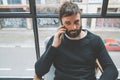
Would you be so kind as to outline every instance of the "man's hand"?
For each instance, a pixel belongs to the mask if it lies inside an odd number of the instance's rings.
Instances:
[[[54,35],[54,39],[52,45],[52,46],[57,48],[61,43],[62,40],[61,37],[62,34],[65,33],[66,30],[64,26],[60,26],[57,30],[56,34]]]
[[[41,80],[36,74],[33,79],[34,80]]]

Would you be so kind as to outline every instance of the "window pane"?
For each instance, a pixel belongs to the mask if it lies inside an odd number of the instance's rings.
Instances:
[[[120,19],[118,18],[86,18],[88,19],[84,18],[82,20],[82,24],[83,28],[85,28],[91,30],[97,30],[104,31],[102,30],[107,31],[113,31],[111,30],[115,31],[113,30],[118,31],[120,30]]]
[[[26,29],[15,28],[13,29],[7,28],[7,29],[5,28],[1,28],[4,30],[0,30],[0,78],[32,78],[35,73],[34,72],[34,65],[36,61],[36,57],[34,38],[32,27],[32,19],[28,18],[23,18],[28,21],[26,21],[27,26],[26,24]],[[9,23],[4,24],[4,22],[2,22],[4,25],[11,24]],[[19,24],[16,24],[16,26],[19,26]],[[16,19],[17,21],[17,18]],[[19,18],[18,19],[19,21]],[[22,19],[21,20],[22,22]]]
[[[96,28],[103,29],[117,29],[115,30],[120,29],[120,19],[118,18],[100,18],[96,19]]]
[[[102,8],[102,1],[104,0],[73,0],[73,2],[77,3],[80,8],[81,10],[82,8],[82,13],[100,13],[102,11],[99,11],[99,8]]]
[[[37,13],[58,13],[58,11],[60,1],[58,0],[36,0],[36,9]],[[56,7],[57,5],[58,7]]]
[[[82,9],[82,13],[99,13],[102,12],[98,10],[102,7],[102,1],[104,0],[72,0],[73,2],[77,4],[80,8],[81,11]],[[41,3],[40,4],[36,3],[37,5],[36,10],[37,8],[37,13],[58,13],[58,8],[59,10],[60,4],[61,6],[64,1],[65,3],[65,0],[50,0],[52,1],[46,0],[41,0]]]
[[[0,12],[30,12],[29,7],[29,3],[28,2],[30,1],[26,0],[2,0],[1,3],[0,8]]]
[[[39,34],[40,46],[41,56],[43,54],[45,47],[45,39],[47,39],[47,38],[52,36],[56,31],[55,31],[58,26],[59,28],[60,23],[58,19],[59,18],[38,18],[37,21],[37,25],[39,29]]]
[[[59,19],[57,18],[38,18],[37,21],[38,27],[41,28],[54,28],[58,27],[60,23],[59,24]]]
[[[109,2],[107,12],[110,13],[120,13],[120,0],[109,0]]]
[[[23,18],[0,18],[0,24],[1,28],[27,28],[27,19]]]

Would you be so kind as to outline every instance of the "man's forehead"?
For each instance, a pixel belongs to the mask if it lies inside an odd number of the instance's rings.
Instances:
[[[72,19],[80,19],[80,14],[72,14],[74,15],[67,16],[63,16],[62,19],[70,20],[69,19],[71,20]]]
[[[72,20],[73,22],[73,20],[76,21],[81,19],[78,17],[73,19],[71,18],[64,18],[64,20],[65,22],[70,21]]]

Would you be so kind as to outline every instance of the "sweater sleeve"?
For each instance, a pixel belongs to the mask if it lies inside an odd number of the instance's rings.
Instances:
[[[103,72],[99,80],[116,80],[118,76],[118,71],[116,67],[108,53],[101,38],[99,37],[98,36],[97,45],[98,45],[97,49],[98,57],[97,55],[98,60],[100,63],[103,69]]]
[[[51,66],[53,61],[53,57],[54,57],[56,52],[56,48],[52,47],[54,46],[48,45],[47,45],[46,49],[42,56],[40,58],[35,64],[35,71],[36,75],[40,78],[42,78],[42,76],[48,72]],[[49,44],[49,43],[48,42],[48,44]]]

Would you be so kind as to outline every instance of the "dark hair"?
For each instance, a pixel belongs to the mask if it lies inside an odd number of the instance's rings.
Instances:
[[[62,17],[69,16],[73,15],[71,14],[75,14],[79,13],[81,15],[80,9],[79,8],[77,4],[70,2],[66,1],[68,2],[66,2],[60,7],[59,14],[59,18],[62,24],[61,18],[62,20]]]

